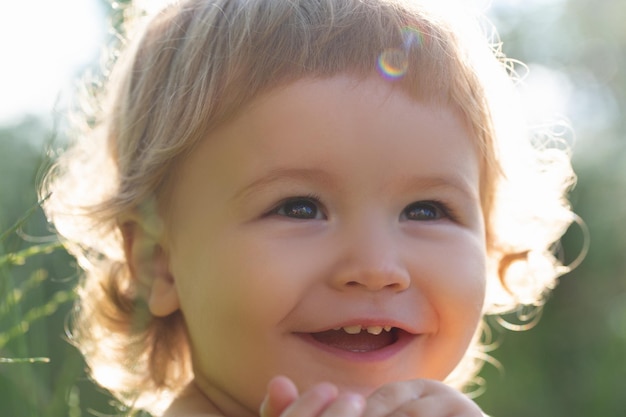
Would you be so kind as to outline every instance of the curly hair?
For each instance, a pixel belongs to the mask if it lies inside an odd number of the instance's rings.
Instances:
[[[363,78],[377,73],[416,99],[454,106],[463,115],[481,154],[481,202],[486,224],[488,264],[486,314],[505,314],[525,305],[540,305],[565,268],[554,255],[555,244],[575,218],[565,196],[575,180],[568,150],[549,137],[539,137],[526,128],[518,105],[510,63],[500,51],[497,39],[487,37],[477,21],[439,13],[409,0],[186,0],[167,7],[140,27],[131,41],[123,44],[103,82],[84,107],[72,146],[57,160],[40,192],[49,196],[44,209],[68,249],[76,256],[84,272],[73,327],[73,340],[83,353],[95,380],[129,405],[158,411],[193,378],[186,329],[180,312],[161,318],[150,315],[143,285],[131,275],[124,253],[121,219],[130,212],[146,217],[157,215],[160,202],[167,198],[168,182],[175,169],[208,132],[237,115],[242,107],[260,94],[305,77],[328,77],[346,73]],[[472,349],[447,381],[461,388],[477,374],[482,358],[479,329]]]

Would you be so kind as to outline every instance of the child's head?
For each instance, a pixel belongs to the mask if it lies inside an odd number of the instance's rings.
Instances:
[[[177,393],[196,374],[200,387],[218,396],[234,396],[248,408],[258,406],[265,382],[275,373],[293,374],[298,384],[309,384],[325,377],[350,388],[415,377],[443,379],[462,387],[475,375],[480,315],[510,311],[523,304],[537,305],[562,270],[549,251],[573,219],[563,195],[573,179],[566,153],[529,140],[518,119],[506,70],[476,30],[410,1],[392,0],[193,0],[176,3],[151,20],[117,61],[100,98],[101,108],[86,135],[62,158],[46,189],[53,193],[45,209],[86,271],[75,329],[75,337],[98,381],[125,399],[147,407],[154,396]],[[394,344],[392,351],[408,346],[402,371],[388,366],[384,358],[371,354],[350,372],[329,373],[313,345],[346,350],[346,343],[354,343],[356,351],[371,343]],[[381,336],[350,342],[332,328],[360,325]],[[372,372],[374,366],[384,363],[391,371]]]

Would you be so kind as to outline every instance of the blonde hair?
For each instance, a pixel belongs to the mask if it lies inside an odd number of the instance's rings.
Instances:
[[[159,411],[192,377],[188,346],[181,313],[158,319],[149,313],[141,284],[132,278],[124,254],[119,220],[129,213],[154,217],[177,165],[214,128],[235,116],[252,99],[271,89],[305,77],[328,77],[345,73],[364,78],[377,73],[414,98],[456,107],[464,116],[482,154],[481,197],[487,228],[489,276],[485,314],[512,312],[523,305],[541,305],[545,295],[565,269],[553,255],[554,245],[574,219],[564,195],[575,180],[566,149],[538,140],[526,130],[515,104],[510,62],[489,43],[479,28],[433,12],[409,0],[190,0],[171,5],[149,20],[115,62],[103,86],[84,114],[84,128],[47,177],[41,193],[51,197],[44,203],[47,215],[85,272],[72,335],[84,355],[95,379],[129,405]],[[450,378],[450,383],[462,388],[477,374],[482,356],[477,332],[475,345]]]

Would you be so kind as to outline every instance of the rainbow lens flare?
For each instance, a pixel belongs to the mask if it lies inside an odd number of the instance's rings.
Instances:
[[[415,28],[409,27],[405,27],[402,29],[402,33],[403,45],[404,49],[408,51],[410,49],[414,47],[420,47],[423,43],[424,39],[421,31]]]
[[[384,50],[379,56],[378,61],[378,68],[381,74],[384,77],[391,80],[400,78],[405,75],[408,68],[408,55],[406,51],[394,48]]]
[[[411,49],[422,45],[423,41],[423,36],[420,30],[409,27],[404,27],[401,32],[402,42],[402,48],[386,48],[379,56],[377,62],[377,67],[382,76],[390,80],[394,80],[400,78],[406,74],[409,66],[409,54]]]

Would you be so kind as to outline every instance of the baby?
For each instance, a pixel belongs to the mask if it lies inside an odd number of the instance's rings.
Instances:
[[[550,251],[574,218],[564,197],[574,179],[567,152],[538,140],[524,129],[507,63],[460,9],[443,10],[411,0],[186,0],[167,7],[137,31],[115,63],[87,118],[86,128],[50,174],[42,193],[52,193],[44,209],[85,272],[73,329],[74,341],[84,354],[95,380],[129,406],[166,416],[288,417],[481,416],[480,408],[462,393],[476,375],[485,356],[480,344],[483,315],[510,312],[524,305],[537,305],[565,269]]]

